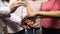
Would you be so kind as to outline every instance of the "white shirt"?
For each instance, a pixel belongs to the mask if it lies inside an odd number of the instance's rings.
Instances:
[[[30,6],[33,12],[34,11],[40,11],[41,7],[41,1],[28,1],[28,3]]]
[[[18,7],[18,9],[15,12],[11,14],[10,20],[14,21],[14,22],[17,22],[18,24],[21,24],[21,20],[22,20],[22,18],[24,18],[27,14],[26,8],[22,6],[21,7]],[[14,31],[10,29],[10,27],[8,28],[9,31],[8,31],[9,33],[16,33]],[[18,29],[20,31],[24,29],[18,26]],[[21,11],[22,9],[21,8],[23,8],[23,14],[22,11]],[[21,18],[21,17],[23,17]]]
[[[0,16],[4,16],[2,15],[8,16],[6,15],[10,14],[10,10],[9,6],[5,6],[8,4],[5,4],[1,1],[3,0],[0,0]]]
[[[1,1],[3,0],[0,0],[0,17],[6,18],[8,17],[9,19],[10,12],[10,8],[6,5],[8,4],[5,4]],[[4,34],[2,32],[3,30],[4,25],[5,27],[4,20],[2,18],[0,18],[0,34]],[[2,19],[2,20],[1,21],[1,19]]]
[[[18,7],[14,13],[11,13],[11,17],[9,19],[11,20],[18,23],[18,24],[21,24],[21,20],[27,15],[27,11],[26,8],[24,6]],[[17,33],[11,29],[9,26],[7,26],[8,27],[8,33]],[[19,26],[17,27],[20,32],[22,30],[24,29]],[[13,3],[14,1],[10,2],[10,5],[11,5],[11,3]],[[16,1],[16,0],[15,0]]]

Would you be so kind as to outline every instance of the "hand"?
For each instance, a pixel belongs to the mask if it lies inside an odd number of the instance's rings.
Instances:
[[[34,27],[34,26],[30,24],[30,27]]]
[[[10,9],[13,14],[14,11],[15,10],[20,6],[24,5],[24,2],[16,1],[14,2],[10,5]]]
[[[35,27],[39,24],[37,23],[33,23],[35,24],[30,24],[30,27]]]
[[[28,27],[25,25],[22,26],[24,29]]]

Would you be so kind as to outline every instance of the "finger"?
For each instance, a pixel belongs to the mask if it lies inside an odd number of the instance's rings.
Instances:
[[[14,2],[20,4],[22,4],[20,3],[24,4],[24,2],[18,1]]]
[[[14,6],[19,6],[24,4],[17,4]]]
[[[13,6],[15,7],[22,6],[24,4],[17,4],[15,5]]]
[[[11,4],[13,5],[22,4],[26,4],[24,2],[16,1]]]

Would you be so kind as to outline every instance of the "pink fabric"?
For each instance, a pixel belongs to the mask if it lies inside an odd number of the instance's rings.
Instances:
[[[42,10],[45,11],[49,11],[47,10],[52,11],[52,9],[55,13],[56,10],[60,10],[60,0],[51,0],[47,2],[44,2],[42,5]],[[48,28],[60,28],[60,20],[56,19],[48,18],[44,18],[43,17],[42,22],[43,27]]]

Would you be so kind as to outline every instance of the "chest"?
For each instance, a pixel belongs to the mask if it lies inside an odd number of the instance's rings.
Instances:
[[[28,3],[32,10],[33,11],[39,11],[41,7],[41,2],[39,1],[33,2],[35,1],[29,1]]]
[[[50,0],[50,1],[42,3],[42,10],[49,10],[47,11],[54,10],[60,10],[60,3],[59,5],[60,1],[60,0]]]

